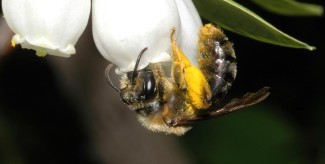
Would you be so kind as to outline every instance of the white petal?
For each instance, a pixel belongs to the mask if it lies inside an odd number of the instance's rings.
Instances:
[[[96,45],[102,55],[108,60],[115,64],[119,67],[119,71],[123,72],[132,71],[134,67],[137,56],[146,46],[148,49],[142,57],[138,69],[142,69],[151,62],[160,62],[170,60],[170,32],[173,27],[180,30],[180,22],[177,7],[174,0],[93,0],[93,6],[92,10],[93,18],[93,34]]]
[[[198,42],[198,36],[199,30],[202,26],[202,22],[200,17],[192,1],[193,0],[175,0],[177,4],[178,9],[181,21],[181,28],[180,47],[184,53],[189,59],[193,65],[197,65],[198,61],[197,62]]]
[[[2,0],[2,6],[4,15],[9,27],[17,34],[13,37],[13,41],[17,44],[21,44],[25,48],[30,48],[42,52],[54,55],[68,57],[76,52],[74,46],[87,25],[91,7],[90,0]]]

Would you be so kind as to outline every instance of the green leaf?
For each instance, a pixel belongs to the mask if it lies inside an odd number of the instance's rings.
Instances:
[[[279,30],[269,23],[248,9],[237,3],[231,0],[193,0],[194,3],[202,17],[226,29],[239,34],[259,41],[282,46],[294,48],[303,48],[314,51],[315,47],[311,46],[292,37]]]
[[[277,14],[289,16],[322,16],[323,14],[323,7],[319,5],[317,5],[306,3],[299,2],[292,0],[250,0],[266,10]]]

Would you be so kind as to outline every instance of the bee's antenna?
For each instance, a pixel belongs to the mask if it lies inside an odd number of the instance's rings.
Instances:
[[[132,75],[131,80],[130,78],[132,85],[133,83],[133,81],[137,74],[137,71],[140,60],[145,51],[149,48],[145,47],[139,54],[137,59],[135,65]]]
[[[115,86],[111,80],[109,75],[110,71],[111,68],[114,67],[114,64],[109,64],[105,70],[105,76],[107,79],[107,81],[112,88],[118,92],[120,92],[120,90]]]

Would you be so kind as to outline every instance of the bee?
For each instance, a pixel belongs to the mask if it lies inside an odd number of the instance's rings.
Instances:
[[[110,69],[115,65],[111,64],[107,67],[105,74],[110,85],[119,93],[122,100],[131,110],[136,112],[139,121],[145,127],[152,131],[170,134],[182,135],[190,129],[193,123],[199,121],[218,117],[244,108],[260,102],[269,96],[269,87],[265,87],[256,92],[247,93],[241,98],[234,99],[225,105],[219,106],[220,102],[227,93],[235,79],[237,73],[236,58],[232,43],[227,38],[220,28],[210,24],[202,26],[199,33],[198,50],[198,67],[193,66],[177,45],[174,36],[176,28],[172,29],[171,36],[171,56],[172,60],[170,76],[166,76],[164,69],[160,63],[152,63],[142,70],[137,70],[141,57],[147,49],[146,47],[141,51],[136,61],[134,70],[121,76],[120,90],[113,84],[109,77]]]

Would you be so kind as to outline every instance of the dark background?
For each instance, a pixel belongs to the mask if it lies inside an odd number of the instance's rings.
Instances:
[[[19,46],[6,52],[5,55],[0,55],[0,164],[74,163],[230,163],[270,163],[321,164],[325,163],[325,85],[324,74],[325,66],[323,17],[286,17],[269,13],[248,2],[240,2],[283,31],[309,44],[318,47],[315,51],[288,48],[271,45],[259,42],[225,31],[228,36],[235,44],[238,66],[238,75],[227,98],[239,96],[248,91],[254,91],[264,86],[271,86],[271,95],[267,100],[251,108],[217,119],[196,124],[192,130],[182,137],[167,136],[163,134],[151,133],[138,124],[134,114],[127,109],[120,101],[118,95],[106,83],[103,73],[108,63],[97,51],[92,40],[90,24],[77,45],[77,54],[68,59],[49,56],[42,58],[37,57],[32,50],[21,49]],[[325,5],[319,0],[318,4]]]

